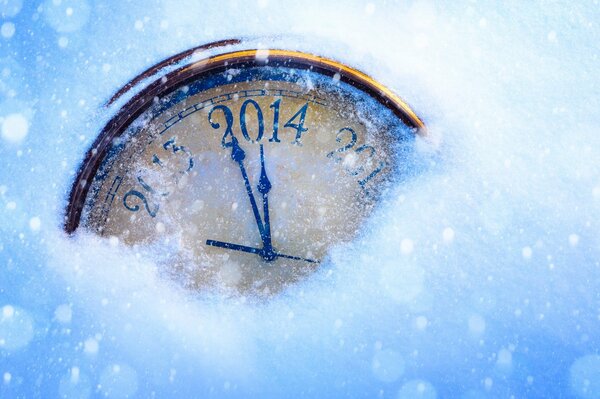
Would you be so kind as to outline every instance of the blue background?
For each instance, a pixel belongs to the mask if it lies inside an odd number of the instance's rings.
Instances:
[[[94,2],[90,0],[10,1],[0,2],[0,281],[0,397],[364,397],[417,398],[600,397],[600,298],[600,117],[598,44],[600,40],[599,2],[455,2],[448,4],[425,1],[373,2],[202,2],[194,1]],[[200,44],[231,37],[248,37],[256,46],[296,49],[328,56],[363,70],[403,96],[425,121],[431,136],[415,144],[428,167],[395,188],[391,200],[382,205],[356,241],[336,248],[332,262],[305,282],[267,303],[186,293],[158,275],[150,252],[133,250],[83,234],[67,238],[61,229],[67,195],[82,157],[111,113],[102,106],[120,86],[148,67],[173,54]]]

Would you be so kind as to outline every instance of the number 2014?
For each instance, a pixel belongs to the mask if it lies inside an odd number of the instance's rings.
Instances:
[[[252,99],[247,99],[240,107],[239,119],[240,129],[245,140],[252,143],[260,142],[263,139],[265,127],[263,111],[258,103]],[[208,115],[208,119],[211,125],[215,130],[221,127],[220,123],[214,120],[213,115],[216,111],[222,112],[225,119],[225,132],[222,139],[222,145],[225,147],[233,137],[233,130],[234,118],[232,110],[228,106],[222,105],[217,105],[211,109]],[[296,145],[302,145],[301,140],[302,134],[309,129],[304,127],[308,106],[308,101],[282,126],[285,128],[290,128],[296,131],[295,138],[292,143]],[[273,109],[273,121],[271,135],[268,142],[281,142],[279,135],[280,126],[279,125],[281,99],[278,99],[270,104],[269,108]],[[247,116],[252,112],[256,114],[257,124],[255,134],[255,138],[252,137],[247,122]]]

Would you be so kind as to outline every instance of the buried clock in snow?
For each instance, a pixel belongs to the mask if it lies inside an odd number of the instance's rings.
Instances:
[[[81,227],[104,237],[117,237],[125,244],[160,248],[165,271],[188,287],[198,289],[217,287],[244,293],[275,293],[315,269],[325,260],[331,246],[352,239],[381,196],[383,188],[398,175],[403,156],[412,146],[415,130],[423,124],[398,97],[365,75],[341,64],[307,54],[285,51],[271,51],[268,60],[256,58],[256,51],[248,50],[219,55],[179,69],[151,85],[129,101],[105,128],[86,160],[75,183],[67,215],[67,232]]]

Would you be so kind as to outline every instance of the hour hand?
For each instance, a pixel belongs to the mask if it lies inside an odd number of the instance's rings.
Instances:
[[[240,147],[237,139],[232,135],[231,148],[232,151],[231,156],[232,160],[238,164],[244,183],[246,190],[252,209],[257,225],[261,239],[265,242],[265,228],[263,225],[258,209],[246,171],[243,162],[245,158],[245,154],[244,150]]]
[[[213,240],[207,240],[206,245],[218,247],[228,249],[246,252],[251,253],[258,254],[260,255],[261,250],[257,248],[230,243]]]

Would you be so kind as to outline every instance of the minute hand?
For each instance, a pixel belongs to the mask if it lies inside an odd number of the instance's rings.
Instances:
[[[266,252],[271,252],[272,250],[271,234],[268,199],[268,194],[272,186],[270,182],[266,173],[263,145],[261,143],[260,149],[261,173],[258,186],[257,185],[258,191],[262,194],[263,200],[264,230],[263,244]]]
[[[246,189],[252,208],[253,212],[259,231],[263,244],[265,241],[265,229],[262,222],[255,199],[253,195],[251,186],[244,166],[243,161],[245,158],[245,154],[244,150],[240,147],[237,139],[233,135],[231,145],[232,149],[231,158],[239,165]]]

